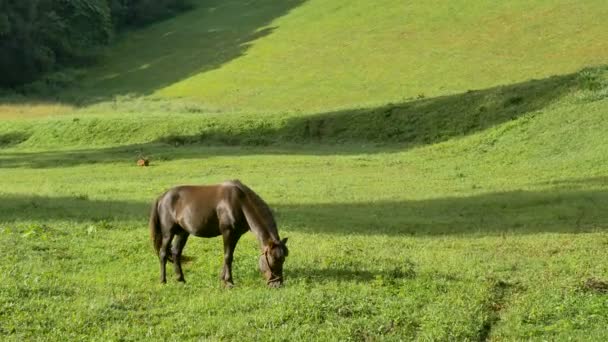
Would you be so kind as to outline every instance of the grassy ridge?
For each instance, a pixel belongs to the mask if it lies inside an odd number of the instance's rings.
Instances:
[[[568,120],[580,120],[580,114],[584,112],[590,128],[601,124],[604,120],[603,106],[595,103],[608,97],[608,69],[600,67],[587,69],[578,73],[438,98],[413,100],[399,104],[390,104],[376,108],[331,112],[309,116],[277,114],[258,115],[246,114],[204,113],[205,109],[190,102],[170,102],[141,99],[116,106],[122,110],[111,114],[87,114],[86,109],[68,116],[31,120],[6,120],[0,122],[0,127],[4,133],[0,138],[0,146],[40,147],[142,144],[159,142],[177,145],[196,143],[262,145],[309,142],[322,143],[398,143],[410,146],[435,143],[485,130],[509,121],[540,116],[537,120],[551,122],[550,130]]]

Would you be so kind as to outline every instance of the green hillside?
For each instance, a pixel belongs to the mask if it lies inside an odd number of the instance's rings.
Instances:
[[[604,22],[608,9],[603,1],[574,2],[570,1],[511,1],[504,3],[460,1],[428,3],[407,3],[397,0],[386,0],[373,2],[340,0],[332,1],[309,0],[269,1],[209,1],[202,1],[198,9],[182,16],[126,36],[111,52],[106,61],[87,76],[85,82],[91,96],[148,95],[164,98],[190,98],[210,108],[224,111],[287,112],[313,113],[405,102],[418,96],[435,97],[571,73],[590,65],[605,64],[608,59],[608,31]]]
[[[422,2],[409,4],[394,0],[222,1],[200,0],[192,11],[122,36],[98,65],[84,70],[74,86],[46,98],[13,95],[0,99],[0,293],[0,340],[441,340],[469,341],[508,340],[607,340],[608,310],[608,232],[608,47],[607,4],[601,1]],[[253,234],[244,235],[237,248],[234,265],[235,289],[222,289],[218,280],[223,252],[221,239],[190,238],[185,253],[194,260],[184,265],[187,284],[158,284],[158,261],[148,240],[147,217],[152,199],[176,184],[209,184],[238,177],[268,202],[276,214],[281,237],[289,237],[290,254],[285,265],[286,285],[277,291],[267,289],[256,267],[259,252]],[[134,161],[143,156],[150,159],[150,167],[137,167]]]

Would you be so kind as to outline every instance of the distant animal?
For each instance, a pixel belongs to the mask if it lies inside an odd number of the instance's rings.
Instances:
[[[150,234],[160,262],[160,282],[166,284],[166,261],[172,259],[178,281],[185,282],[181,264],[182,251],[190,235],[207,238],[222,236],[224,248],[224,260],[220,280],[228,287],[234,286],[232,275],[232,263],[235,248],[240,237],[246,232],[250,230],[257,236],[260,246],[259,268],[270,287],[280,287],[283,283],[283,265],[288,254],[287,238],[280,239],[273,213],[265,201],[252,190],[237,179],[216,185],[182,186],[173,187],[157,198],[152,207],[149,222]]]

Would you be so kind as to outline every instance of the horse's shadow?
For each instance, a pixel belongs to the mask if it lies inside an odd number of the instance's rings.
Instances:
[[[289,268],[287,275],[288,279],[293,279],[297,282],[313,283],[336,282],[367,283],[374,282],[393,282],[398,280],[415,278],[416,272],[412,269],[397,268],[385,270],[372,270],[345,268],[337,268],[333,267],[327,268],[301,267],[303,268]]]
[[[293,269],[289,269],[289,273],[288,277],[300,282],[319,282],[336,281],[359,282],[368,282],[372,280],[376,277],[376,273],[366,270],[345,269],[331,268],[326,268],[322,269],[318,268],[297,268]]]

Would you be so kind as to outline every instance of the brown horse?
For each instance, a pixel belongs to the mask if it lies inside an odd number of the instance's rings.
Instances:
[[[254,191],[237,180],[232,180],[218,185],[200,186],[179,186],[170,189],[158,198],[152,207],[149,224],[151,237],[160,260],[160,281],[166,284],[166,261],[172,259],[178,281],[185,282],[181,264],[181,254],[190,234],[195,236],[209,238],[222,235],[224,246],[224,261],[220,278],[227,287],[233,286],[232,271],[233,254],[239,238],[250,229],[257,237],[262,251],[259,260],[259,267],[270,287],[277,287],[283,284],[283,264],[288,253],[286,244],[287,238],[280,240],[275,221],[271,209]],[[171,255],[169,258],[169,249],[173,240]]]

